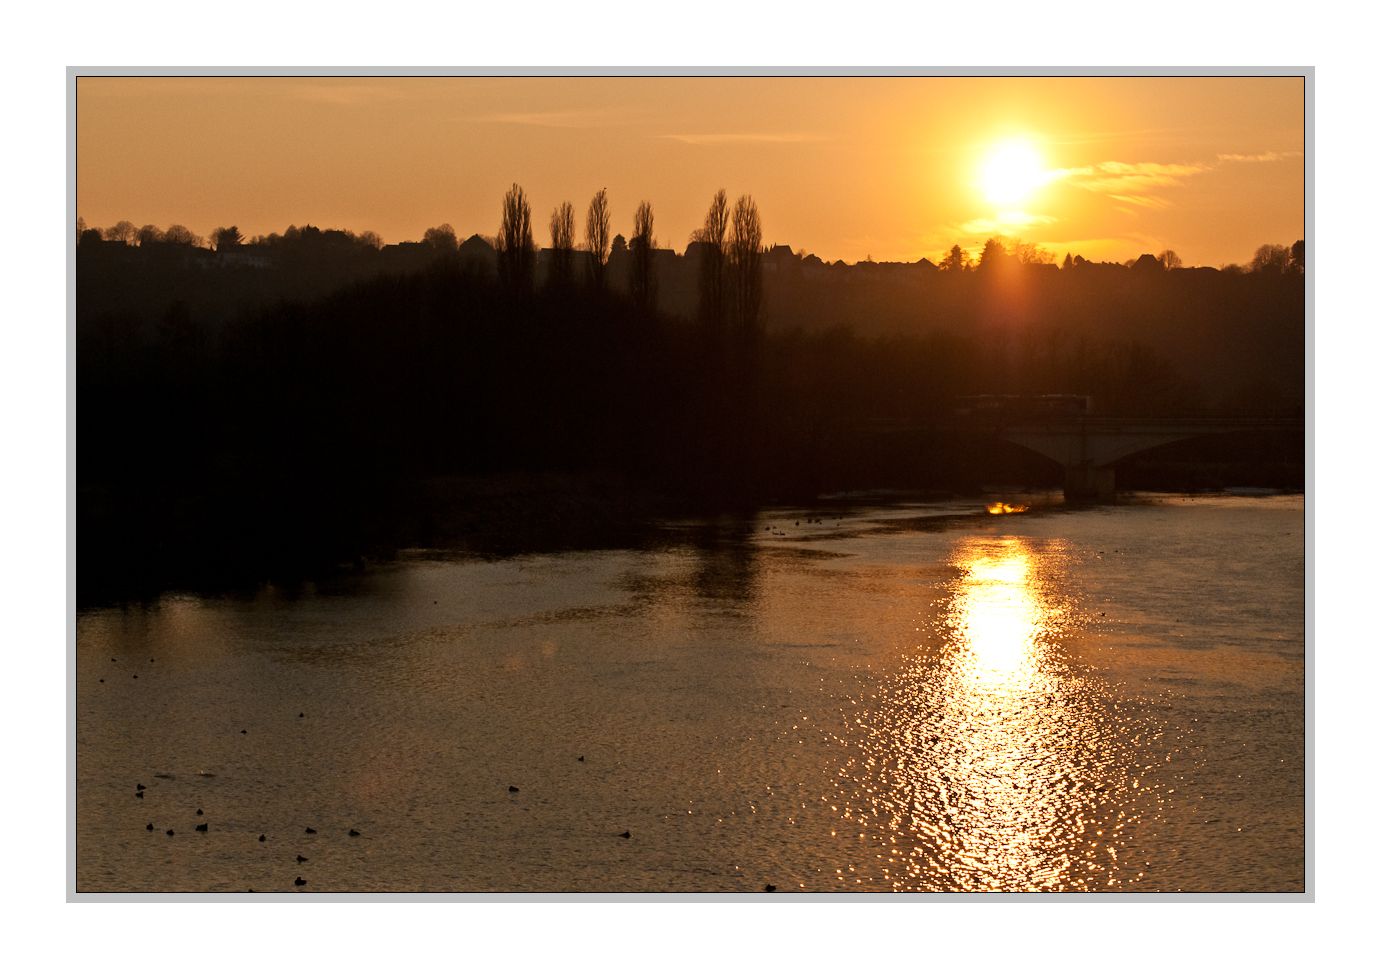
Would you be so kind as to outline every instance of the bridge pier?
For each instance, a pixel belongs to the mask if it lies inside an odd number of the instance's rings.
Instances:
[[[1109,502],[1115,499],[1115,470],[1111,467],[1100,467],[1087,463],[1066,465],[1065,470],[1064,496],[1067,501],[1088,502]]]

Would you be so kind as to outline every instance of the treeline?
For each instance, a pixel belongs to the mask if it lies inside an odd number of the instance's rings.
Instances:
[[[990,478],[987,443],[953,438],[945,428],[955,397],[988,393],[1092,394],[1098,413],[1134,415],[1299,414],[1303,405],[1302,279],[1297,275],[1086,266],[1061,271],[1004,244],[972,271],[920,270],[922,282],[882,266],[823,283],[798,256],[774,266],[753,199],[717,193],[693,242],[691,312],[667,312],[668,290],[683,284],[658,260],[651,205],[640,206],[627,246],[617,246],[603,191],[587,206],[580,249],[574,206],[559,204],[548,219],[552,245],[537,251],[530,202],[516,184],[505,197],[490,267],[472,257],[478,244],[439,232],[424,261],[380,268],[383,251],[357,236],[299,229],[271,243],[286,255],[272,268],[185,261],[190,242],[81,245],[77,261],[78,534],[87,591],[126,580],[160,587],[198,568],[254,580],[376,550],[457,538],[434,483],[496,475],[574,475],[622,482],[597,496],[610,521],[635,516],[624,504],[655,495],[671,507],[721,508],[763,501],[808,499],[821,491],[882,486],[964,490]],[[932,325],[793,325],[811,299],[844,307],[839,315],[883,316],[894,300],[925,308]],[[563,527],[525,508],[522,519]],[[1044,474],[1028,460],[1015,474]],[[588,506],[563,517],[591,517]]]

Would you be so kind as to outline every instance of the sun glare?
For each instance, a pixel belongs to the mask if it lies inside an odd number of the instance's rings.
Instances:
[[[1049,179],[1044,160],[1036,146],[1027,139],[1010,139],[994,146],[983,159],[979,172],[978,184],[984,196],[990,203],[1000,206],[1015,206],[1024,202]]]

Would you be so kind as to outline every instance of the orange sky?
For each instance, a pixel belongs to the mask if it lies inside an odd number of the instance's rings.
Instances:
[[[1245,262],[1262,242],[1288,244],[1304,234],[1304,81],[1299,78],[662,78],[83,78],[78,81],[78,211],[90,225],[183,223],[200,234],[234,223],[247,235],[283,230],[290,223],[378,231],[388,243],[419,238],[428,226],[449,221],[461,235],[496,232],[502,195],[514,180],[525,186],[542,230],[554,205],[570,198],[581,215],[594,190],[608,187],[616,230],[628,234],[638,201],[652,201],[659,244],[682,250],[717,188],[756,196],[769,242],[782,242],[832,260],[936,258],[955,241],[971,249],[996,232],[1092,258],[1119,260],[1172,247],[1188,265]],[[996,204],[980,175],[994,147],[1015,140],[1041,159],[1040,185],[1018,203]]]

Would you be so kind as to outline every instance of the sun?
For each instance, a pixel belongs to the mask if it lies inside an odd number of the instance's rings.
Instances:
[[[1034,143],[1028,139],[1014,138],[1000,142],[991,148],[981,163],[978,175],[978,184],[985,198],[992,204],[1004,207],[1017,206],[1027,201],[1049,178],[1042,155]]]

